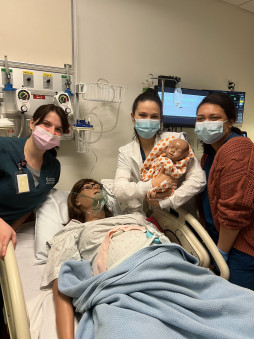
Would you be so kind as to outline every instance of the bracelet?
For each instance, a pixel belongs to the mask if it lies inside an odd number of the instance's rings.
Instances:
[[[217,244],[217,248],[225,261],[226,263],[228,261],[229,257],[229,252],[225,252],[221,251],[219,247],[218,246]]]
[[[230,253],[228,252],[223,252],[218,246],[217,244],[217,248],[221,254],[228,255]]]

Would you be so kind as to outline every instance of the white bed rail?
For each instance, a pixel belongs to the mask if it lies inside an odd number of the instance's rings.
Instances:
[[[218,268],[220,272],[220,276],[228,280],[230,275],[228,266],[222,256],[219,252],[215,244],[207,232],[195,217],[181,208],[174,210],[170,209],[174,212],[172,219],[172,224],[170,221],[170,212],[158,208],[154,208],[153,213],[159,224],[162,228],[164,232],[167,230],[172,230],[175,235],[179,239],[178,233],[182,238],[186,238],[189,244],[191,249],[198,254],[197,257],[201,258],[201,266],[207,267],[207,256],[205,248],[208,250],[215,261]],[[188,250],[187,246],[183,246],[187,251],[193,254],[191,250]],[[193,234],[192,228],[196,232]],[[177,242],[181,244],[181,241],[175,241]],[[199,240],[195,234],[196,233],[198,236]],[[200,241],[201,239],[204,245]]]
[[[13,339],[30,339],[29,323],[24,297],[20,276],[15,254],[14,248],[12,243],[10,240],[7,250],[6,254],[4,258],[0,260],[0,279],[4,302],[4,316],[9,330],[10,338]]]

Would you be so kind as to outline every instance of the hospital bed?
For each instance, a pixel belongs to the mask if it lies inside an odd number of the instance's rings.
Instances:
[[[16,339],[43,338],[52,339],[57,338],[56,333],[53,298],[51,290],[45,291],[40,291],[40,280],[43,273],[44,265],[42,260],[38,260],[38,252],[35,254],[34,250],[36,238],[39,232],[34,223],[29,223],[17,233],[18,242],[15,252],[11,242],[9,243],[5,259],[0,261],[1,276],[0,277],[4,300],[4,315],[9,331],[11,339],[18,338]],[[190,214],[179,208],[180,209],[167,211],[159,209],[154,209],[152,216],[155,218],[163,232],[168,236],[171,241],[179,244],[184,247],[187,251],[199,259],[200,265],[209,269],[210,263],[210,255],[213,257],[220,271],[220,275],[226,279],[229,277],[229,271],[227,265],[218,251],[214,243],[198,221]],[[49,215],[49,210],[46,210],[44,214]],[[54,191],[59,194],[59,189]],[[61,219],[58,224],[63,224]],[[46,201],[45,206],[49,205]],[[61,212],[64,208],[60,208]]]

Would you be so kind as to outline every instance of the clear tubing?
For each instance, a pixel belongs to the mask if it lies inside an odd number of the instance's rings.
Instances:
[[[23,113],[21,116],[21,124],[19,133],[17,137],[20,138],[23,132],[25,123],[25,119]]]
[[[102,127],[100,132],[93,131],[93,133],[108,133],[114,130],[117,125],[118,122],[120,109],[121,104],[119,101],[116,115],[116,119],[115,123],[111,129],[106,131],[103,130],[103,126],[101,120],[96,114],[92,113],[92,112],[87,115],[91,114],[94,114],[98,119],[99,120],[100,120]],[[99,107],[96,106],[92,111],[97,108]]]
[[[89,144],[93,144],[101,139],[103,131],[103,124],[101,118],[96,114],[91,112],[86,115],[85,118],[90,115],[94,115],[99,121],[101,128],[100,132],[92,132],[95,133],[100,133],[99,137],[93,141],[89,142]],[[96,107],[93,109],[94,110]]]
[[[115,129],[116,126],[118,122],[119,115],[120,109],[120,105],[121,105],[119,101],[117,112],[116,119],[116,120],[114,125],[111,129],[107,131],[103,131],[103,133],[108,133]]]
[[[95,152],[94,152],[92,148],[90,148],[90,151],[94,154],[95,158],[95,160],[91,169],[89,173],[88,179],[89,178],[91,178],[92,171],[93,171],[97,162],[97,156]]]

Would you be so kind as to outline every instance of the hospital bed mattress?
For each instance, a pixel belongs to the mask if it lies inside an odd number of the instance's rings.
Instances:
[[[53,339],[57,338],[54,313],[53,295],[51,290],[44,291],[40,290],[40,283],[44,268],[44,265],[38,265],[34,252],[34,224],[30,223],[21,229],[17,234],[17,245],[15,251],[20,277],[22,284],[25,303],[25,309],[27,312],[28,317],[26,320],[26,312],[22,311],[23,319],[18,319],[13,321],[9,321],[9,325],[11,338],[25,339],[30,338],[42,338]],[[13,309],[15,310],[19,304],[23,304],[20,301],[14,302]],[[13,319],[12,311],[8,311],[7,319]],[[27,333],[27,330],[28,321],[29,323],[29,329]],[[10,247],[8,250],[12,252]]]
[[[57,339],[54,310],[53,295],[51,290],[40,290],[40,283],[44,268],[44,264],[39,264],[35,257],[34,248],[35,235],[34,234],[34,225],[31,223],[20,229],[17,235],[18,242],[14,253],[12,244],[9,244],[5,260],[0,260],[1,264],[1,282],[5,303],[5,311],[11,339],[37,339],[42,338],[53,339]],[[208,267],[210,262],[209,256],[209,252],[213,255],[223,277],[228,279],[229,275],[228,267],[212,241],[198,221],[188,213],[181,209],[168,211],[158,209],[154,209],[153,214],[163,231],[172,241],[180,244],[190,253],[198,258],[201,266]]]

